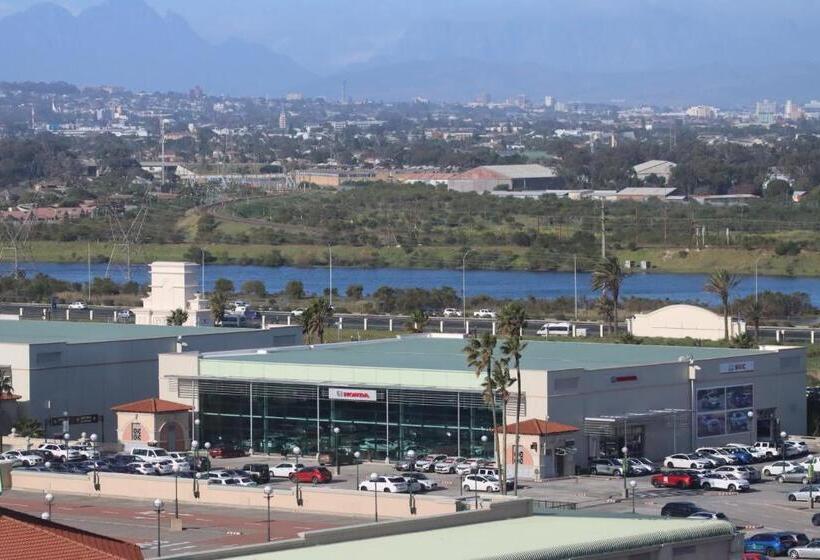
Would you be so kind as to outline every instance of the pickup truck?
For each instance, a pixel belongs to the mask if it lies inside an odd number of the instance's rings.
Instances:
[[[492,319],[496,319],[496,314],[493,310],[487,309],[480,309],[472,314],[474,318]]]

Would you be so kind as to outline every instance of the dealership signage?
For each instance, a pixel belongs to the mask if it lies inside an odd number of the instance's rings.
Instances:
[[[361,401],[377,401],[377,391],[373,390],[369,390],[352,388],[329,388],[329,399],[334,400]]]
[[[754,361],[743,361],[741,362],[724,363],[720,364],[720,373],[723,374],[750,372],[754,371]]]

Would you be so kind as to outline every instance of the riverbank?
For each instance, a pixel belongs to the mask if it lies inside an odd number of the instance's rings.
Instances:
[[[820,252],[805,251],[795,256],[777,255],[770,251],[717,248],[700,250],[651,248],[635,250],[614,250],[620,260],[649,261],[653,271],[669,273],[709,273],[722,267],[739,274],[754,274],[756,260],[759,274],[779,276],[820,276]],[[334,265],[340,267],[441,269],[446,268],[460,268],[463,249],[458,246],[404,248],[400,247],[369,247],[333,246]],[[215,264],[278,264],[299,267],[326,266],[328,261],[328,247],[309,245],[209,244],[204,247],[212,257]],[[526,248],[489,246],[473,249],[468,256],[467,265],[469,269],[502,270],[530,270],[530,256],[539,250]],[[60,263],[77,263],[86,261],[89,245],[84,242],[56,242],[34,241],[30,243],[31,255],[36,261]],[[184,260],[190,251],[191,244],[144,244],[132,248],[131,262],[136,264],[162,260]],[[547,270],[572,271],[573,255],[555,255],[548,258]],[[111,243],[90,243],[92,262],[107,262],[112,251]],[[578,259],[579,270],[590,270],[596,260],[588,257]]]

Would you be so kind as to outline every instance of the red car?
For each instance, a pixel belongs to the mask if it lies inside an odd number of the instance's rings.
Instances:
[[[699,480],[697,475],[681,471],[670,471],[652,476],[651,483],[655,488],[667,487],[671,487],[683,489],[689,489],[699,487]]]
[[[771,558],[764,554],[756,552],[745,552],[742,557],[742,560],[768,560]]]
[[[242,457],[246,455],[245,450],[240,447],[226,444],[218,444],[210,448],[209,453],[212,458],[221,458]]]
[[[329,483],[332,479],[332,475],[331,471],[324,467],[305,467],[289,474],[288,477],[292,482],[309,483],[315,484],[324,483]]]

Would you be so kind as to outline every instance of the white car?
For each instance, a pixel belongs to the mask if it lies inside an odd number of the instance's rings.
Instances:
[[[472,473],[473,471],[472,463],[469,461],[456,464],[455,469],[455,473],[463,476]]]
[[[444,317],[462,317],[462,311],[459,310],[454,308],[445,308],[442,313]]]
[[[688,516],[689,519],[712,520],[721,520],[725,521],[727,520],[726,516],[722,513],[718,513],[706,511],[699,511]]]
[[[814,539],[802,546],[797,546],[789,550],[789,558],[796,558],[820,559],[820,539]]]
[[[301,317],[304,313],[305,310],[301,308],[296,308],[298,309],[295,309],[290,312],[291,316],[296,317]]]
[[[293,473],[300,469],[305,467],[305,465],[301,463],[294,463],[284,462],[286,463],[281,463],[274,466],[270,469],[271,476],[276,477],[287,478]]]
[[[401,476],[405,481],[410,492],[415,493],[421,492],[423,490],[423,486],[419,481],[412,477],[405,476]]]
[[[572,333],[572,328],[570,324],[571,323],[564,322],[560,323],[547,323],[540,327],[536,333],[538,335],[547,337],[551,335],[558,336],[570,336]]]
[[[359,485],[359,490],[364,491],[379,491],[391,493],[401,493],[408,492],[408,486],[404,477],[398,476],[378,476],[374,482],[369,479],[361,481]]]
[[[711,459],[717,459],[717,462],[723,462],[723,464],[733,464],[737,463],[737,459],[734,455],[719,448],[713,448],[704,447],[696,449],[695,452],[706,456]]]
[[[487,309],[480,309],[472,314],[474,318],[492,319],[496,319],[496,314],[493,310]]]
[[[803,486],[800,490],[788,494],[788,501],[803,501],[808,502],[811,493],[811,499],[815,502],[820,501],[820,485],[816,484]]]
[[[120,319],[130,319],[133,315],[133,313],[128,309],[124,309],[117,311],[117,318]]]
[[[236,478],[216,478],[214,479],[209,479],[208,482],[209,485],[230,485],[235,486],[239,484]]]
[[[448,457],[445,455],[426,455],[425,457],[416,460],[415,465],[416,470],[418,471],[433,472],[435,463],[445,460]]]
[[[53,458],[64,461],[80,460],[81,456],[77,450],[69,448],[66,451],[66,446],[52,443],[43,443],[38,446],[38,450],[50,453]]]
[[[464,477],[463,483],[463,490],[473,492],[477,491],[488,492],[500,492],[501,488],[499,480],[494,477],[475,474]]]
[[[637,459],[633,458],[629,458],[629,474],[635,476],[639,476],[651,474],[653,471],[653,469]]]
[[[44,462],[43,458],[38,455],[30,453],[24,450],[11,450],[0,455],[3,460],[9,460],[13,461],[14,466],[23,466],[28,467],[43,464]]]
[[[438,483],[433,479],[429,478],[425,475],[421,473],[411,473],[402,477],[406,479],[411,479],[420,485],[422,491],[429,491],[438,489],[439,487]]]
[[[235,474],[222,470],[212,470],[207,473],[207,477],[209,480],[224,480],[236,478]]]
[[[136,473],[144,475],[153,475],[158,474],[153,463],[142,461],[136,461],[127,465]]]
[[[698,469],[707,469],[713,467],[712,462],[693,454],[685,454],[681,453],[668,456],[662,461],[664,465],[669,468]]]
[[[434,464],[434,471],[439,474],[455,474],[457,465],[465,462],[465,457],[449,457],[444,460],[438,462]]]
[[[738,491],[744,491],[749,490],[750,486],[749,481],[744,478],[739,477],[733,474],[717,473],[705,473],[701,478],[701,488],[705,490],[716,489],[726,490],[731,492]]]
[[[98,450],[86,445],[74,445],[69,448],[75,450],[80,454],[80,458],[87,460],[95,460],[100,458],[100,454]]]
[[[754,443],[753,447],[761,452],[765,458],[771,458],[780,456],[780,450],[777,445],[771,442],[765,441],[759,441]]]
[[[157,474],[162,475],[172,474],[173,472],[174,462],[169,459],[166,460],[152,463],[154,466]]]
[[[785,458],[793,457],[801,455],[807,453],[808,449],[805,442],[799,441],[801,442],[786,441],[783,447],[785,454]]]
[[[713,470],[712,473],[728,474],[732,474],[739,477],[747,479],[750,482],[757,482],[760,478],[760,473],[752,467],[733,465],[724,465]]]
[[[777,461],[769,465],[765,466],[762,471],[763,475],[768,477],[791,472],[801,466],[799,462],[785,461]]]
[[[68,308],[74,310],[83,310],[87,309],[87,304],[82,301],[75,301],[68,305]]]
[[[234,477],[235,482],[238,486],[249,487],[254,487],[258,485],[254,480],[249,477]]]

